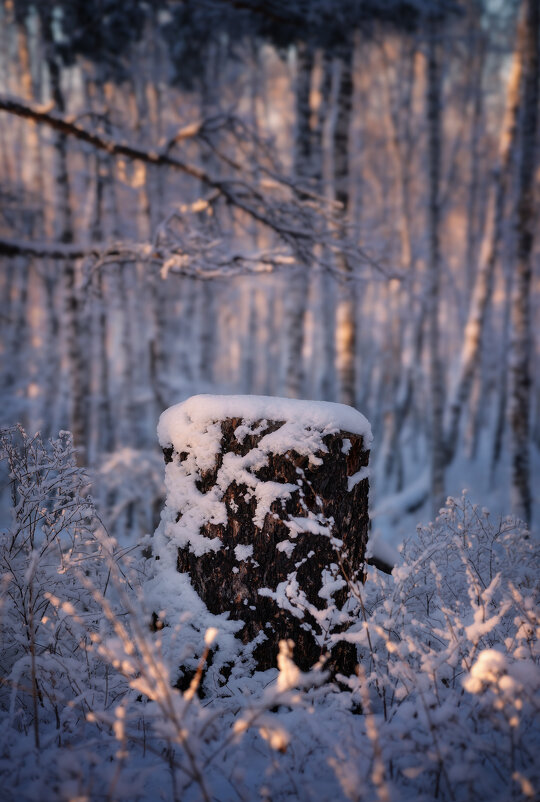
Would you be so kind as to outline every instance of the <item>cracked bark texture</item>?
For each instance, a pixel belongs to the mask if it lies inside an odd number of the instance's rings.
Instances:
[[[353,674],[357,662],[355,645],[342,642],[327,650],[320,642],[339,630],[339,625],[329,625],[326,634],[317,620],[317,612],[325,610],[330,602],[320,596],[325,570],[345,581],[333,595],[331,603],[340,611],[351,595],[344,577],[362,580],[368,531],[368,478],[362,479],[348,492],[348,478],[368,465],[369,451],[365,450],[362,436],[347,432],[340,432],[323,437],[328,452],[318,454],[323,463],[319,465],[310,464],[309,458],[290,451],[285,454],[270,454],[266,465],[253,473],[260,480],[296,485],[298,490],[291,493],[290,498],[273,501],[261,528],[255,525],[256,500],[245,485],[232,481],[223,494],[228,519],[225,525],[205,524],[200,534],[223,541],[220,550],[197,556],[187,547],[178,548],[177,570],[189,574],[192,585],[212,613],[218,614],[228,611],[232,619],[244,621],[244,626],[238,635],[246,645],[262,633],[266,636],[256,647],[254,654],[259,671],[275,666],[279,641],[284,638],[292,638],[296,644],[294,658],[301,669],[308,670],[325,652],[328,656],[327,666],[333,673]],[[222,421],[221,451],[217,454],[214,469],[201,474],[196,486],[204,494],[214,486],[224,453],[247,454],[267,434],[278,429],[283,422],[269,420],[262,431],[246,436],[240,443],[234,434],[242,419],[235,418]],[[286,522],[292,518],[306,518],[311,512],[332,522],[330,535],[297,532],[292,552],[278,549],[278,544],[292,540]],[[275,591],[281,583],[287,583],[295,574],[299,593],[304,594],[311,612],[304,609],[300,618],[302,604],[297,594],[295,612],[284,609],[272,598],[258,593],[263,587]],[[253,547],[252,556],[244,560],[237,559],[234,548],[239,545]],[[186,459],[187,452],[176,453],[171,449],[164,449],[166,461]],[[338,538],[344,544],[337,549],[332,538]]]

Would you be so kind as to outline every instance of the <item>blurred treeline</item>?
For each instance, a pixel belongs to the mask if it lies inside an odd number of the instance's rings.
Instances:
[[[414,483],[415,491],[402,497],[404,509],[432,500],[435,510],[448,486],[447,477],[469,463],[506,500],[511,485],[516,513],[530,518],[534,501],[529,468],[540,446],[540,336],[535,320],[539,301],[534,186],[537,181],[538,3],[489,0],[259,1],[3,0],[0,6],[0,222],[3,419],[50,435],[71,428],[83,462],[93,469],[109,523],[119,531],[149,531],[160,497],[161,469],[154,426],[162,409],[195,392],[246,392],[342,401],[356,405],[371,421],[375,434],[374,477],[378,502]]]

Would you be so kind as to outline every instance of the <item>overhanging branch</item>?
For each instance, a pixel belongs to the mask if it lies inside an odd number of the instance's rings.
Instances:
[[[17,240],[1,237],[0,242],[0,255],[12,257],[19,256],[26,256],[40,258],[47,258],[59,260],[73,260],[92,257],[99,258],[104,254],[108,256],[124,256],[128,253],[132,255],[135,249],[131,247],[118,247],[105,243],[98,243],[86,246],[73,244],[53,243],[38,241]]]
[[[309,264],[318,245],[332,252],[336,250],[347,251],[351,262],[367,265],[374,268],[387,278],[392,276],[375,260],[367,255],[347,236],[336,236],[336,206],[310,193],[290,180],[281,178],[273,172],[267,174],[272,182],[271,192],[263,192],[261,185],[247,180],[240,165],[229,163],[235,174],[226,178],[213,178],[204,169],[168,154],[174,142],[169,140],[164,149],[154,150],[131,144],[102,133],[90,131],[75,120],[62,116],[52,110],[15,98],[0,95],[0,110],[38,124],[43,124],[63,135],[73,137],[113,156],[121,156],[156,166],[164,166],[194,178],[211,191],[204,203],[209,204],[219,197],[275,233],[301,262],[303,254]],[[11,256],[23,255],[57,259],[77,259],[92,256],[99,260],[106,254],[106,259],[146,258],[141,249],[148,251],[152,246],[135,244],[119,250],[108,244],[85,246],[66,245],[51,243],[33,243],[2,238],[0,242],[0,254]],[[205,125],[199,124],[181,130],[182,137],[197,136]]]
[[[303,210],[302,204],[294,203],[294,210],[289,206],[286,214],[280,214],[280,207],[264,201],[257,189],[239,178],[214,179],[200,167],[185,162],[169,155],[170,141],[165,150],[150,150],[115,139],[103,134],[90,131],[76,122],[43,108],[15,98],[0,96],[0,110],[36,123],[46,125],[64,135],[73,137],[113,156],[122,156],[156,166],[165,166],[197,179],[208,188],[218,192],[226,201],[273,231],[288,242],[294,239],[309,241],[313,240],[313,226],[295,227],[293,210],[301,216]],[[283,184],[281,188],[290,190],[290,186]]]
[[[149,164],[167,166],[197,179],[210,187],[217,188],[218,182],[213,181],[202,169],[186,163],[163,152],[146,150],[137,146],[115,140],[108,136],[89,131],[79,124],[55,113],[17,99],[4,96],[0,96],[0,110],[48,126],[64,135],[73,137],[109,154],[142,161]]]

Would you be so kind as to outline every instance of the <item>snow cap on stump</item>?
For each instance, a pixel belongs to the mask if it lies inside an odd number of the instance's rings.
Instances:
[[[330,664],[336,672],[351,673],[356,663],[354,648],[337,637],[347,622],[346,606],[350,595],[347,579],[355,580],[362,573],[368,532],[368,465],[371,430],[367,419],[352,407],[334,403],[305,401],[259,396],[224,396],[198,395],[165,411],[160,418],[157,436],[166,456],[166,505],[157,534],[167,553],[159,559],[175,559],[177,572],[189,575],[190,583],[210,613],[236,622],[237,637],[253,647],[257,668],[264,669],[276,664],[279,640],[292,637],[296,644],[294,659],[302,669],[312,666],[323,654],[331,652]]]

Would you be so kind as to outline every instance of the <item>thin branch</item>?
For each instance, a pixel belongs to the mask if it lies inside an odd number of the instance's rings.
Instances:
[[[147,251],[151,251],[150,246],[135,245],[112,245],[108,243],[95,243],[91,245],[67,244],[55,242],[19,240],[0,237],[0,256],[25,256],[65,260],[73,260],[91,257],[99,258],[104,255],[122,257],[127,254],[132,255],[146,247]]]
[[[105,135],[89,131],[73,120],[49,111],[47,107],[40,107],[18,99],[4,96],[0,96],[0,110],[41,124],[45,124],[64,135],[74,137],[112,155],[123,156],[150,164],[155,165],[167,166],[191,176],[205,184],[217,189],[220,183],[214,181],[200,168],[183,162],[170,156],[165,152],[149,151],[137,146],[115,140]]]
[[[219,192],[225,200],[275,232],[279,236],[286,240],[294,239],[312,241],[314,237],[310,226],[299,228],[291,224],[291,208],[287,209],[287,214],[279,214],[279,210],[262,204],[263,199],[254,188],[237,179],[214,179],[201,168],[172,157],[164,150],[154,151],[113,139],[108,136],[89,131],[72,120],[50,111],[48,107],[41,107],[10,97],[0,96],[0,110],[40,124],[44,124],[66,136],[71,136],[109,154],[141,161],[156,166],[165,166],[176,170],[196,179],[206,186]],[[294,210],[301,213],[305,208],[298,205]],[[238,193],[238,186],[243,186],[244,192]]]
[[[86,129],[73,118],[63,117],[46,106],[40,106],[5,96],[0,96],[0,110],[37,123],[46,125],[64,135],[73,137],[113,156],[121,156],[153,165],[168,167],[193,177],[213,192],[214,199],[219,197],[275,233],[298,256],[305,249],[310,255],[318,244],[335,249],[335,206],[310,192],[308,202],[300,200],[299,193],[306,195],[306,189],[271,171],[263,168],[272,181],[273,197],[262,193],[260,188],[244,180],[242,167],[229,159],[229,166],[238,174],[223,178],[213,178],[202,168],[169,155],[169,150],[175,140],[169,140],[162,149],[151,150]],[[100,243],[88,246],[23,242],[1,237],[0,242],[0,255],[14,256],[23,255],[59,259],[76,259],[91,256],[108,260],[138,258],[145,260],[164,257],[162,253],[153,254],[151,245],[107,245]],[[339,245],[340,251],[348,251],[351,262],[359,261],[369,265],[388,277],[388,271],[342,234]],[[203,122],[202,127],[197,124],[182,129],[180,137],[199,136],[205,142]],[[185,268],[186,275],[193,271]],[[230,122],[233,118],[223,118]]]

